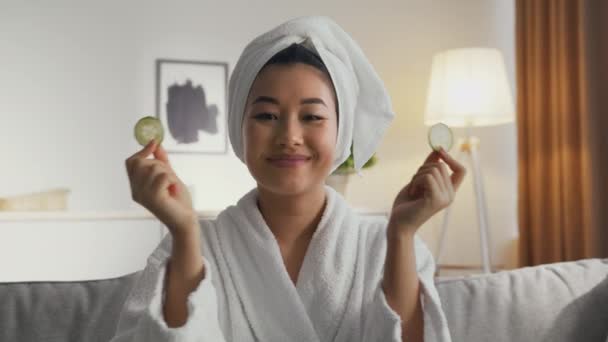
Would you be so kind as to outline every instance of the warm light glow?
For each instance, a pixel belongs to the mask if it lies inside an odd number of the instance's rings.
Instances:
[[[425,120],[425,125],[432,125],[439,122],[443,122],[449,126],[462,127],[469,125],[476,126],[494,125],[511,122],[514,118],[514,111],[512,98],[504,61],[499,50],[487,48],[466,48],[449,50],[436,54],[433,58],[427,101]]]

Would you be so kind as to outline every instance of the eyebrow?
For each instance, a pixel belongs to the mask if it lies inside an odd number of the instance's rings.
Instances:
[[[266,96],[260,96],[256,98],[256,100],[251,104],[261,103],[263,102],[272,104],[279,105],[279,101],[274,98]],[[323,100],[319,98],[306,98],[301,100],[300,104],[321,104],[327,107],[327,106]]]

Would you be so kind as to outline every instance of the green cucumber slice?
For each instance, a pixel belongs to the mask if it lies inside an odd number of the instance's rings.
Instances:
[[[453,133],[451,129],[446,125],[442,123],[438,123],[430,127],[428,134],[428,141],[431,148],[436,151],[442,146],[446,152],[450,150],[453,144]]]
[[[154,138],[158,146],[162,143],[164,136],[164,132],[162,124],[158,118],[150,116],[147,116],[140,119],[136,124],[134,130],[135,139],[137,140],[140,145],[145,146]]]

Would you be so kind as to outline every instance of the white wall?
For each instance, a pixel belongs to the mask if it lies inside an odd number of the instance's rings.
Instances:
[[[349,198],[353,205],[380,209],[388,207],[399,188],[409,180],[427,154],[426,129],[422,122],[431,57],[442,49],[474,45],[496,47],[503,51],[514,84],[514,6],[512,0],[422,1],[345,1],[328,3],[319,0],[303,2],[270,1],[254,3],[246,1],[152,2],[58,2],[48,3],[35,1],[16,3],[0,2],[0,149],[3,162],[0,177],[0,197],[59,186],[71,187],[70,210],[125,210],[142,208],[131,200],[124,160],[139,148],[132,135],[134,123],[143,115],[155,115],[154,60],[162,58],[228,62],[230,73],[244,45],[262,32],[294,16],[319,14],[331,16],[359,42],[390,91],[397,117],[378,151],[379,163],[361,179],[354,180]],[[498,127],[478,129],[474,133],[482,139],[481,160],[485,174],[496,262],[509,264],[511,250],[507,248],[517,231],[516,202],[516,141],[514,123]],[[254,184],[245,167],[230,153],[225,156],[169,156],[184,183],[196,185],[197,209],[217,210],[233,203]],[[458,196],[449,239],[450,263],[478,263],[472,184],[469,176]],[[433,249],[437,228],[437,216],[420,231]],[[10,239],[11,229],[5,225],[2,240]],[[150,252],[147,246],[139,254]]]

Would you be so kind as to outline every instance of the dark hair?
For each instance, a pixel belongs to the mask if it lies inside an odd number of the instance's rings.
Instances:
[[[270,65],[276,64],[281,65],[286,65],[298,63],[306,64],[314,67],[323,72],[327,76],[335,90],[332,79],[327,68],[321,58],[317,54],[300,44],[294,43],[293,44],[274,55],[270,60],[265,63],[261,70]],[[336,98],[336,112],[338,112],[338,104]]]
[[[328,71],[324,63],[319,56],[312,51],[300,44],[295,43],[275,54],[262,68],[274,64],[283,64],[281,65],[300,63],[310,65],[318,69],[327,75],[331,79]]]

